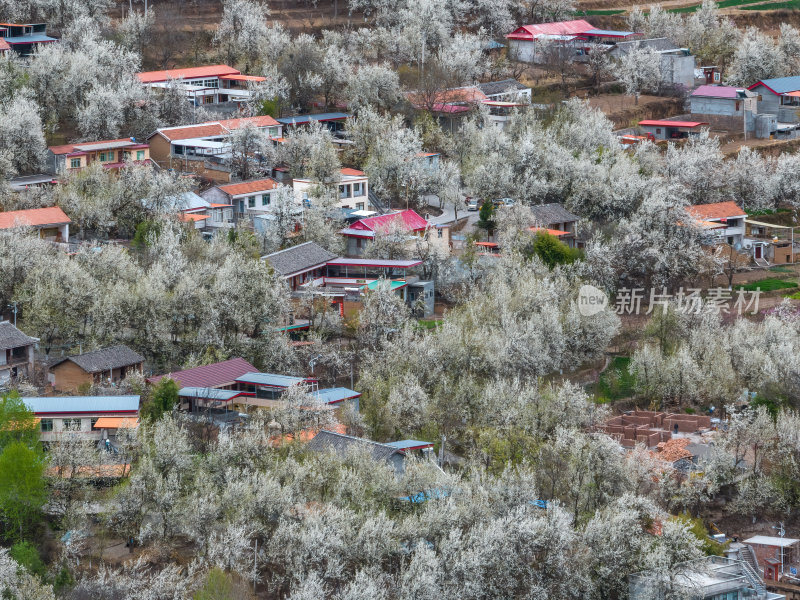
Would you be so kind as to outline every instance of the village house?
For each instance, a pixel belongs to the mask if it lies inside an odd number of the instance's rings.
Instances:
[[[709,124],[706,122],[673,120],[643,120],[639,122],[638,127],[648,136],[656,140],[668,140],[683,139],[700,134],[704,126]]]
[[[533,63],[542,63],[548,60],[546,49],[556,44],[574,60],[586,55],[588,51],[588,43],[593,42],[610,43],[614,41],[629,39],[639,35],[633,32],[606,30],[597,29],[585,20],[572,20],[568,21],[525,25],[518,28],[506,36],[509,46],[509,56],[516,60]]]
[[[39,422],[41,442],[56,442],[64,433],[79,434],[84,439],[96,441],[111,439],[112,443],[115,431],[123,427],[137,427],[140,402],[139,395],[127,395],[123,396],[81,396],[59,397],[22,397],[23,403],[32,411]]]
[[[226,231],[235,226],[235,222],[232,204],[224,202],[210,202],[193,192],[185,192],[179,196],[179,204],[180,208],[179,219],[184,222],[191,223],[196,230],[200,231],[205,239],[210,239],[220,231]]]
[[[10,229],[18,227],[28,227],[37,230],[41,238],[53,242],[65,243],[69,242],[69,226],[71,221],[60,207],[49,207],[45,208],[31,209],[14,211],[0,212],[0,229]]]
[[[800,76],[785,77],[761,80],[747,88],[758,95],[758,113],[775,115],[778,124],[784,124],[784,128],[794,129],[794,125],[800,123]]]
[[[228,360],[161,375],[150,377],[145,381],[150,385],[156,385],[163,377],[169,377],[177,383],[179,388],[190,387],[226,389],[233,389],[236,385],[236,378],[244,374],[257,371],[255,367],[242,358],[236,357]]]
[[[409,209],[388,214],[364,218],[357,221],[338,232],[347,238],[347,245],[345,255],[351,257],[361,257],[369,244],[375,239],[376,235],[399,234],[407,236],[410,242],[415,237],[421,237],[428,231],[430,224],[422,217],[413,210]],[[437,230],[437,238],[440,230],[443,238],[445,229]]]
[[[525,102],[529,104],[531,101],[531,88],[520,83],[517,79],[510,78],[502,80],[476,84],[476,86],[486,97],[490,101],[515,102]]]
[[[270,116],[258,116],[229,119],[200,123],[192,125],[160,128],[147,138],[150,150],[150,158],[157,163],[160,167],[193,173],[212,180],[226,183],[231,181],[230,165],[231,147],[228,138],[233,131],[249,123],[264,131],[274,141],[282,136],[282,125]]]
[[[235,69],[226,65],[211,65],[205,66],[137,73],[137,78],[146,87],[157,89],[166,87],[173,82],[178,82],[185,91],[187,99],[195,106],[246,102],[250,97],[250,91],[247,85],[265,81],[265,77],[246,75]]]
[[[714,203],[689,206],[686,210],[698,223],[702,227],[708,231],[714,243],[724,243],[741,249],[745,232],[745,221],[747,214],[735,202],[727,201]]]
[[[403,450],[392,445],[379,443],[368,439],[350,436],[327,430],[322,430],[306,444],[305,449],[310,452],[325,453],[331,452],[343,458],[352,452],[363,451],[368,452],[371,458],[377,462],[386,462],[392,469],[397,476],[402,475],[405,469],[406,454]]]
[[[256,180],[215,186],[201,193],[203,199],[216,205],[232,206],[235,221],[237,221],[247,216],[273,211],[273,194],[280,184],[273,178],[262,178]]]
[[[368,178],[364,172],[353,168],[341,168],[338,186],[338,198],[337,207],[343,209],[362,210],[371,210]],[[313,187],[318,184],[310,179],[299,178],[291,180],[297,202],[305,207],[312,205]]]
[[[572,248],[583,246],[583,241],[576,238],[576,228],[579,217],[566,210],[562,204],[558,203],[547,203],[549,204],[533,205],[530,208],[533,218],[534,226],[533,231],[541,229],[547,230],[550,234],[555,236],[562,242]]]
[[[681,48],[667,38],[652,38],[654,39],[641,40],[619,41],[609,50],[608,55],[615,59],[621,59],[635,49],[640,48],[649,48],[661,55],[661,84],[680,86],[690,90],[695,84],[695,58],[687,48]]]
[[[745,219],[745,235],[742,245],[742,252],[750,252],[755,262],[763,266],[765,262],[769,264],[783,264],[797,262],[799,250],[794,241],[794,227],[787,225],[778,225],[751,219]]]
[[[422,281],[413,273],[413,269],[422,263],[418,260],[363,259],[340,258],[313,242],[305,243],[264,256],[262,260],[271,265],[287,282],[292,292],[297,296],[310,293],[330,301],[343,317],[359,311],[365,294],[376,287],[381,279],[387,280],[392,290],[399,296],[420,316],[430,316],[434,311],[434,286],[432,281]],[[303,323],[297,322],[293,328],[303,327]]]
[[[0,23],[0,54],[5,54],[10,50],[21,56],[31,56],[40,45],[59,41],[55,38],[46,35],[47,25],[44,23],[22,24],[6,23]]]
[[[150,164],[150,149],[147,143],[138,142],[133,138],[122,138],[118,139],[54,146],[48,147],[48,172],[55,175],[61,175],[83,170],[91,164],[98,162],[106,169],[116,170],[123,167],[129,162],[136,164]]]
[[[134,372],[142,375],[144,358],[124,345],[112,347],[63,358],[57,360],[50,365],[48,379],[53,388],[59,392],[77,392],[83,387],[87,388],[92,385],[117,385]]]
[[[734,131],[755,132],[758,107],[758,95],[748,90],[729,86],[703,85],[693,91],[690,97],[690,108],[692,117],[698,120],[708,122],[712,127]]]
[[[34,353],[35,345],[39,342],[38,338],[31,337],[23,333],[8,321],[0,321],[0,385],[4,385],[11,379],[33,377],[34,367]]]
[[[303,285],[324,276],[328,261],[335,259],[337,255],[323,248],[313,241],[309,241],[262,257],[263,261],[270,265],[275,271],[283,277],[292,291],[296,291]]]

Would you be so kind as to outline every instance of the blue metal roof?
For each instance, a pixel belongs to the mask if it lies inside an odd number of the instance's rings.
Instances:
[[[242,392],[233,390],[225,390],[213,388],[195,387],[188,387],[180,389],[179,397],[199,399],[208,399],[222,401],[228,401],[242,394]]]
[[[8,37],[3,39],[10,45],[19,44],[40,43],[57,41],[57,39],[43,34],[32,34],[28,35]]]
[[[248,373],[236,378],[236,382],[280,388],[287,388],[291,385],[298,384],[307,380],[305,378],[274,374],[256,372]]]
[[[280,123],[288,125],[306,124],[313,120],[314,121],[323,121],[340,120],[350,118],[352,115],[346,113],[336,112],[332,112],[328,113],[324,113],[305,115],[300,115],[289,117],[283,117],[275,119]]]
[[[409,440],[403,440],[392,442],[385,443],[385,445],[400,449],[416,448],[422,446],[433,446],[433,443],[431,442],[416,440]]]
[[[344,387],[339,387],[335,388],[331,388],[321,389],[311,393],[319,401],[326,404],[336,403],[341,401],[360,397],[361,393],[355,391]]]
[[[37,415],[61,413],[65,414],[82,413],[90,413],[95,414],[125,412],[138,412],[140,399],[138,395],[128,396],[82,396],[60,397],[30,397],[22,398],[25,405]]]
[[[765,79],[760,81],[750,88],[757,86],[759,84],[763,84],[771,90],[778,94],[786,93],[800,90],[800,76],[790,76],[781,78]]]
[[[635,32],[625,31],[606,30],[596,29],[592,29],[584,32],[584,34],[598,36],[621,37],[627,37],[635,34]]]

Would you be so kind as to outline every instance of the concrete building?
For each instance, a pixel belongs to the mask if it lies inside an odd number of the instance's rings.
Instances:
[[[226,65],[211,65],[205,66],[155,71],[137,73],[137,77],[143,86],[158,89],[177,84],[185,91],[187,99],[196,106],[205,105],[216,105],[230,103],[235,111],[236,104],[247,101],[250,97],[250,91],[247,85],[265,81],[265,77],[246,75],[235,69]]]
[[[694,56],[685,48],[680,47],[667,38],[653,38],[644,40],[619,41],[607,52],[610,57],[616,59],[620,59],[636,49],[641,48],[649,48],[661,55],[661,63],[662,83],[682,86],[686,88],[694,87],[696,62]]]
[[[687,213],[697,221],[700,226],[708,230],[712,235],[713,243],[725,243],[729,245],[741,247],[746,230],[745,221],[747,214],[734,201],[694,205],[686,208]]]
[[[667,140],[684,139],[700,133],[703,127],[707,126],[708,122],[670,120],[644,120],[639,122],[639,128],[647,135],[649,135],[656,140]]]
[[[758,95],[746,89],[727,86],[701,85],[691,94],[690,101],[691,116],[699,121],[708,122],[712,127],[727,130],[751,133],[755,133],[758,108]]]
[[[150,164],[150,158],[148,143],[138,142],[133,138],[120,138],[122,139],[105,140],[82,143],[53,146],[48,147],[48,172],[55,175],[62,175],[83,170],[93,163],[98,162],[105,169],[116,170],[123,167],[129,162],[135,164]]]
[[[336,206],[343,209],[362,210],[372,210],[369,198],[369,184],[367,175],[362,171],[351,168],[341,168],[338,187],[339,199]],[[297,203],[305,207],[310,205],[314,200],[310,197],[313,193],[312,188],[318,184],[311,179],[299,178],[291,181]]]
[[[45,23],[0,23],[0,55],[5,54],[11,51],[21,56],[31,56],[40,45],[59,41],[55,38],[51,37],[46,34],[47,26]]]
[[[107,439],[120,427],[135,427],[138,423],[140,398],[137,394],[127,396],[82,396],[60,397],[28,397],[22,398],[23,403],[32,411],[40,423],[40,439],[44,442],[57,441],[62,434],[69,433],[79,434],[85,439],[98,441],[102,439]]]
[[[762,80],[752,85],[747,89],[758,95],[758,114],[773,114],[777,116],[778,123],[796,124],[800,122],[800,76],[786,77]]]
[[[69,243],[69,227],[71,221],[61,208],[56,206],[43,208],[0,212],[0,229],[10,229],[20,227],[31,228],[37,230],[41,238],[52,242]]]

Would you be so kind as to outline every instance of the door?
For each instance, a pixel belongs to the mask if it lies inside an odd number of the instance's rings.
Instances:
[[[754,249],[754,256],[757,260],[762,258],[762,247],[757,245]]]

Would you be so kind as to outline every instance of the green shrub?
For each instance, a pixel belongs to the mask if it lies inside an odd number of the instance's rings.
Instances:
[[[14,544],[9,551],[10,556],[32,574],[42,577],[46,574],[46,567],[40,556],[38,549],[33,544],[28,541],[21,541]]]

